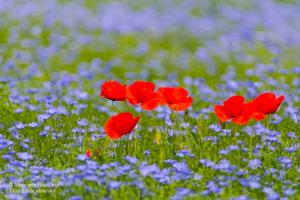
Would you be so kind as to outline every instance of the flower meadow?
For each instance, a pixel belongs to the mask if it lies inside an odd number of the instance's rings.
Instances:
[[[64,199],[73,200],[96,199],[225,199],[234,200],[267,199],[271,200],[300,199],[300,23],[300,3],[295,0],[238,1],[196,0],[175,1],[169,0],[158,1],[64,0],[45,1],[41,0],[0,0],[0,199]]]

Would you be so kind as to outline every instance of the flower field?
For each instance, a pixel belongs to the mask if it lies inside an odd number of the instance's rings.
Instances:
[[[295,0],[252,0],[246,1],[188,0],[116,1],[76,0],[72,1],[60,0],[0,0],[0,199],[67,199],[72,200],[97,199],[153,199],[157,200],[210,199],[246,200],[255,199],[300,199],[300,7],[300,3]]]

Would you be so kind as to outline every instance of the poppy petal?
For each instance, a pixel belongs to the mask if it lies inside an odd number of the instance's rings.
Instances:
[[[273,103],[274,102],[276,98],[275,94],[268,92],[258,95],[255,99],[255,100],[257,104],[257,110],[261,113],[268,114],[272,111]]]
[[[105,124],[104,129],[106,134],[112,139],[116,139],[121,137],[124,135],[128,134],[133,130],[140,118],[139,116],[135,118],[133,117],[131,113],[125,112],[124,112],[111,117]]]
[[[171,103],[179,102],[183,99],[187,97],[188,93],[188,92],[185,88],[179,87],[160,87],[158,90],[158,92],[162,94],[165,98],[167,102],[173,102]]]
[[[232,118],[234,119],[232,120],[235,124],[244,125],[248,123],[250,119],[250,117],[245,115],[242,115],[236,118]]]
[[[158,94],[162,96],[163,104],[167,104],[172,110],[177,111],[183,111],[185,110],[192,105],[193,99],[192,97],[188,97],[188,92],[185,88],[179,87],[160,87],[158,90]]]
[[[245,99],[244,97],[239,95],[234,95],[236,96],[233,96],[224,101],[224,106],[228,114],[234,117],[237,117],[241,115],[244,110],[245,106],[245,102],[244,104]]]
[[[256,100],[259,101],[269,101],[267,100],[271,101],[275,99],[276,97],[274,93],[268,92],[264,92],[266,93],[262,93],[256,97]]]
[[[147,110],[153,110],[160,105],[161,105],[162,100],[158,98],[155,98],[147,102],[141,104],[142,109]]]
[[[256,97],[255,100],[257,104],[258,111],[265,114],[271,114],[275,113],[280,105],[283,101],[284,100],[284,96],[280,96],[280,97],[276,99],[276,95],[275,94],[270,92],[265,92],[267,93],[263,93]]]
[[[156,93],[154,92],[155,88],[155,84],[150,82],[144,81],[136,81],[129,86],[128,85],[127,94],[127,99],[132,105],[136,105],[142,103],[144,103],[152,99],[156,96]]]
[[[246,102],[245,109],[242,115],[244,115],[244,117],[249,118],[253,118],[258,121],[263,120],[265,118],[265,114],[259,112],[257,106],[258,108],[258,105],[256,101],[253,100],[251,101],[247,103]]]
[[[255,110],[247,109],[247,111],[246,109],[242,115],[238,117],[233,119],[232,121],[236,124],[238,124],[243,125],[248,123],[251,118],[253,118],[258,121],[265,119],[266,115],[262,113],[260,113]]]
[[[119,133],[113,129],[113,125],[112,120],[108,120],[105,125],[104,128],[106,134],[112,139],[117,139],[123,136],[122,135],[122,134]]]
[[[139,102],[132,93],[130,89],[128,87],[127,89],[126,98],[129,102],[129,103],[133,105],[137,105]]]
[[[284,100],[284,96],[279,96],[281,97],[277,98],[273,105],[272,109],[270,110],[270,114],[272,114],[276,112],[278,108]]]
[[[101,91],[100,96],[111,100],[114,101],[124,101],[126,98],[126,86],[116,81],[112,80],[113,81],[106,81],[102,84],[101,89]]]
[[[224,106],[219,105],[215,105],[214,110],[216,115],[221,122],[224,122],[229,120],[230,118],[231,120],[231,116],[227,114]]]
[[[172,110],[177,111],[183,111],[190,107],[191,106],[193,101],[192,97],[189,97],[187,98],[182,102],[174,104],[169,104],[169,106]]]
[[[252,117],[258,121],[265,119],[266,115],[262,113],[256,112],[255,111],[252,115]]]
[[[86,152],[86,155],[87,157],[91,157],[92,155],[92,151],[89,147]]]

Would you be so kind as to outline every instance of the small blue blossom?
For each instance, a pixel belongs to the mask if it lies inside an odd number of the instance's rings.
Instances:
[[[80,154],[77,156],[77,160],[79,160],[84,161],[88,159],[90,157],[88,157],[84,154]]]
[[[17,154],[18,158],[19,158],[23,160],[32,160],[33,159],[32,155],[26,152],[20,152]]]
[[[297,150],[298,148],[299,150],[300,144],[300,143],[296,143],[298,144],[293,144],[292,146],[288,147],[285,148],[286,151],[290,153],[296,152]]]
[[[126,155],[124,159],[128,162],[132,164],[136,164],[138,161],[139,160],[135,157],[127,156]]]
[[[34,128],[38,127],[39,125],[40,124],[36,122],[32,122],[28,124],[29,127]]]
[[[261,187],[261,183],[260,182],[259,177],[253,176],[248,177],[250,178],[244,179],[240,179],[240,182],[242,186],[251,188],[253,189],[257,189]]]
[[[189,150],[179,150],[177,154],[175,155],[177,156],[182,158],[182,157],[186,156],[192,158],[195,156],[191,153],[190,152]]]
[[[220,162],[216,164],[212,167],[216,170],[224,171],[229,173],[234,171],[236,168],[236,166],[232,165],[231,164],[228,160],[224,159],[223,159],[219,161]]]
[[[261,161],[260,160],[256,158],[257,159],[249,160],[248,165],[248,167],[254,170],[260,167],[261,167]]]
[[[82,119],[78,121],[77,120],[77,124],[82,127],[84,127],[88,125],[88,123],[86,119]]]
[[[284,195],[288,196],[292,196],[297,192],[295,190],[291,188],[288,188],[284,190]]]
[[[17,122],[15,126],[17,130],[18,128],[20,130],[25,128],[26,126],[24,123],[20,122],[18,124]]]
[[[250,200],[250,198],[246,195],[242,195],[240,196],[231,198],[230,200]]]
[[[290,132],[286,135],[289,137],[294,139],[298,137],[296,135],[294,132]]]
[[[266,187],[264,189],[263,187],[263,192],[266,193],[267,197],[268,200],[276,200],[280,198],[280,195],[273,190],[272,188]]]
[[[278,162],[281,164],[281,167],[286,168],[291,168],[292,162],[290,158],[286,157],[281,157],[277,158]]]
[[[203,138],[203,141],[210,141],[214,144],[217,144],[217,141],[220,139],[216,136],[207,136]]]
[[[121,187],[122,183],[120,182],[114,181],[112,181],[108,183],[108,188],[111,189],[119,189]]]
[[[42,122],[50,118],[51,116],[52,115],[45,114],[41,114],[39,115],[38,116],[38,121],[41,122]]]
[[[144,153],[147,157],[148,156],[150,155],[150,150],[145,150]]]
[[[188,196],[193,195],[194,193],[193,191],[187,188],[177,188],[176,190],[176,194],[170,198],[172,199],[170,200],[179,200],[183,199]]]
[[[176,160],[166,159],[168,160],[164,160],[164,163],[173,165],[173,164],[177,162]]]
[[[209,192],[210,193],[219,194],[221,192],[221,188],[215,184],[216,183],[212,181],[209,181],[206,183],[206,187]]]
[[[82,200],[82,197],[78,196],[73,196],[68,199],[70,200]]]
[[[209,125],[209,128],[213,130],[215,132],[219,132],[223,129],[222,128],[220,125],[216,124],[213,124]]]
[[[208,167],[214,167],[215,165],[215,163],[207,159],[200,159],[199,162],[205,166]]]
[[[159,173],[160,171],[159,167],[154,164],[155,165],[150,165],[146,166],[148,165],[145,166],[141,165],[140,167],[140,171],[142,175],[143,176],[147,176],[155,173]]]

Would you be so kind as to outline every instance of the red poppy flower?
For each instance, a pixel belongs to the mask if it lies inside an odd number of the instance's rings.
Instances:
[[[262,113],[261,113],[257,110],[257,106],[255,101],[251,101],[245,104],[245,107],[243,113],[238,118],[234,119],[233,120],[234,123],[239,124],[244,124],[248,123],[248,121],[252,118],[256,120],[257,121],[263,120],[264,119],[266,115]]]
[[[254,99],[254,103],[255,102],[257,107],[257,111],[264,114],[271,114],[275,113],[280,105],[283,101],[284,100],[284,96],[281,96],[277,98],[276,99],[276,95],[274,93],[266,92],[268,93],[263,93],[258,96]]]
[[[220,121],[223,122],[227,121],[231,119],[234,123],[239,124],[244,124],[248,123],[248,122],[253,115],[254,117],[254,112],[255,106],[252,105],[254,104],[247,103],[246,105],[245,100],[246,99],[242,96],[236,95],[231,97],[224,101],[224,105],[223,106],[219,105],[216,105],[214,109],[217,116]]]
[[[104,82],[102,86],[101,87],[101,91],[100,96],[104,97],[105,98],[109,99],[113,101],[125,101],[126,99],[126,86],[119,83],[119,82],[112,80],[113,81],[108,81]]]
[[[162,103],[162,100],[158,93],[154,91],[155,89],[155,84],[150,82],[142,81],[137,81],[127,87],[127,99],[132,105],[136,105],[140,104],[143,109],[146,110],[152,110]]]
[[[91,157],[92,155],[92,151],[89,147],[86,152],[86,155],[87,157]]]
[[[168,105],[172,110],[179,111],[183,111],[190,107],[193,101],[192,97],[188,96],[188,92],[186,89],[179,87],[161,87],[158,89],[158,93],[163,97],[164,103]]]
[[[104,129],[106,134],[112,139],[117,139],[123,136],[124,135],[128,134],[133,130],[140,118],[139,116],[135,118],[134,118],[132,114],[128,112],[124,112],[111,117],[105,124]]]

